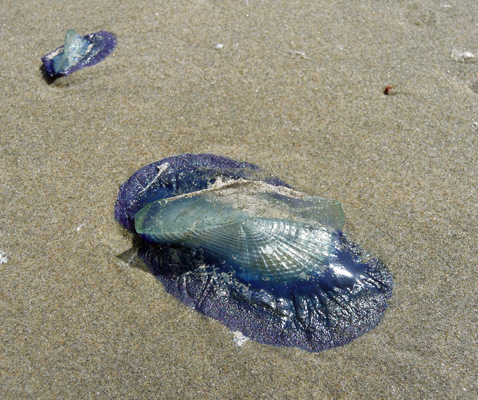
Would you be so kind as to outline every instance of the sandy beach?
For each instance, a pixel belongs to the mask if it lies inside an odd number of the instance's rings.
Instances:
[[[0,397],[4,399],[99,398],[162,399],[478,399],[478,198],[478,3],[474,0],[455,1],[431,0],[332,2],[323,0],[283,2],[252,0],[220,1],[81,1],[59,5],[53,1],[0,2],[0,252]],[[212,153],[259,165],[300,191],[341,201],[345,211],[345,230],[349,237],[383,261],[394,276],[395,286],[388,310],[378,328],[345,346],[317,353],[248,342],[238,348],[233,345],[233,333],[218,322],[200,315],[169,295],[134,253],[132,238],[114,219],[114,208],[119,186],[135,171],[149,163],[181,153]],[[114,53],[99,64],[48,84],[40,71],[40,57],[62,45],[66,31],[72,27],[83,35],[101,30],[113,32],[119,41]]]

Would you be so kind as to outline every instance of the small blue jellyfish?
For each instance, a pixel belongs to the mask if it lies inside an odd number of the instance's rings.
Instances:
[[[165,159],[142,168],[121,186],[115,210],[115,218],[126,229],[139,235],[138,254],[168,291],[185,304],[258,342],[272,345],[297,347],[314,352],[345,344],[373,328],[380,322],[392,293],[393,279],[381,261],[367,256],[358,246],[350,242],[342,232],[344,213],[339,202],[295,191],[282,181],[266,174],[255,165],[209,154],[186,154]]]
[[[116,38],[114,34],[106,31],[101,31],[83,36],[80,36],[75,30],[71,29],[67,31],[64,45],[49,53],[42,57],[42,60],[45,74],[51,78],[69,75],[77,70],[97,64],[112,53],[116,45]]]

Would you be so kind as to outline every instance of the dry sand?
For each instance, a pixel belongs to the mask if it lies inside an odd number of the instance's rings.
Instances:
[[[216,1],[87,1],[69,2],[4,0],[0,4],[0,248],[9,259],[0,265],[0,397],[4,399],[29,398],[300,399],[477,399],[478,341],[477,257],[478,36],[478,4],[477,0],[331,1],[322,0],[281,2],[254,0]],[[277,348],[250,342],[235,349],[232,334],[219,323],[192,311],[170,296],[136,258],[118,257],[132,247],[131,239],[114,220],[113,212],[118,186],[140,167],[161,158],[187,152],[209,152],[259,164],[301,191],[340,200],[345,208],[348,235],[387,264],[397,283],[386,317],[376,329],[347,346],[315,354],[292,348]],[[83,34],[104,30],[115,32],[119,43],[114,53],[103,62],[48,85],[40,73],[40,57],[62,44],[64,33],[71,27]],[[387,84],[396,87],[388,97],[382,93]]]

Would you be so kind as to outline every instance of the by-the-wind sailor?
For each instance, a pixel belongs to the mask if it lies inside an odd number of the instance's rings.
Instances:
[[[62,46],[42,57],[43,66],[46,75],[52,78],[69,75],[77,70],[97,64],[112,53],[116,45],[116,38],[114,34],[106,31],[101,31],[83,36],[80,36],[75,30],[71,29],[66,32],[64,47]]]
[[[295,346],[311,351],[319,351],[347,343],[376,326],[382,318],[392,292],[393,280],[385,266],[377,258],[370,258],[346,238],[342,231],[344,215],[339,202],[301,193],[289,188],[284,182],[265,174],[256,166],[209,154],[186,154],[165,159],[142,168],[121,186],[115,210],[115,218],[126,229],[139,234],[139,255],[170,293],[189,306],[258,342],[283,346]]]

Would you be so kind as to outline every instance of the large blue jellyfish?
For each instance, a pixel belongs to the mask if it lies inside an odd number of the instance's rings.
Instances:
[[[342,232],[344,216],[340,202],[297,192],[280,180],[266,174],[254,165],[209,154],[187,154],[168,158],[141,168],[121,186],[115,210],[115,218],[126,229],[138,235],[139,256],[162,283],[167,291],[187,305],[260,343],[282,346],[293,346],[314,352],[345,344],[375,327],[380,322],[392,293],[393,278],[379,259],[368,257],[358,246],[350,242]]]

